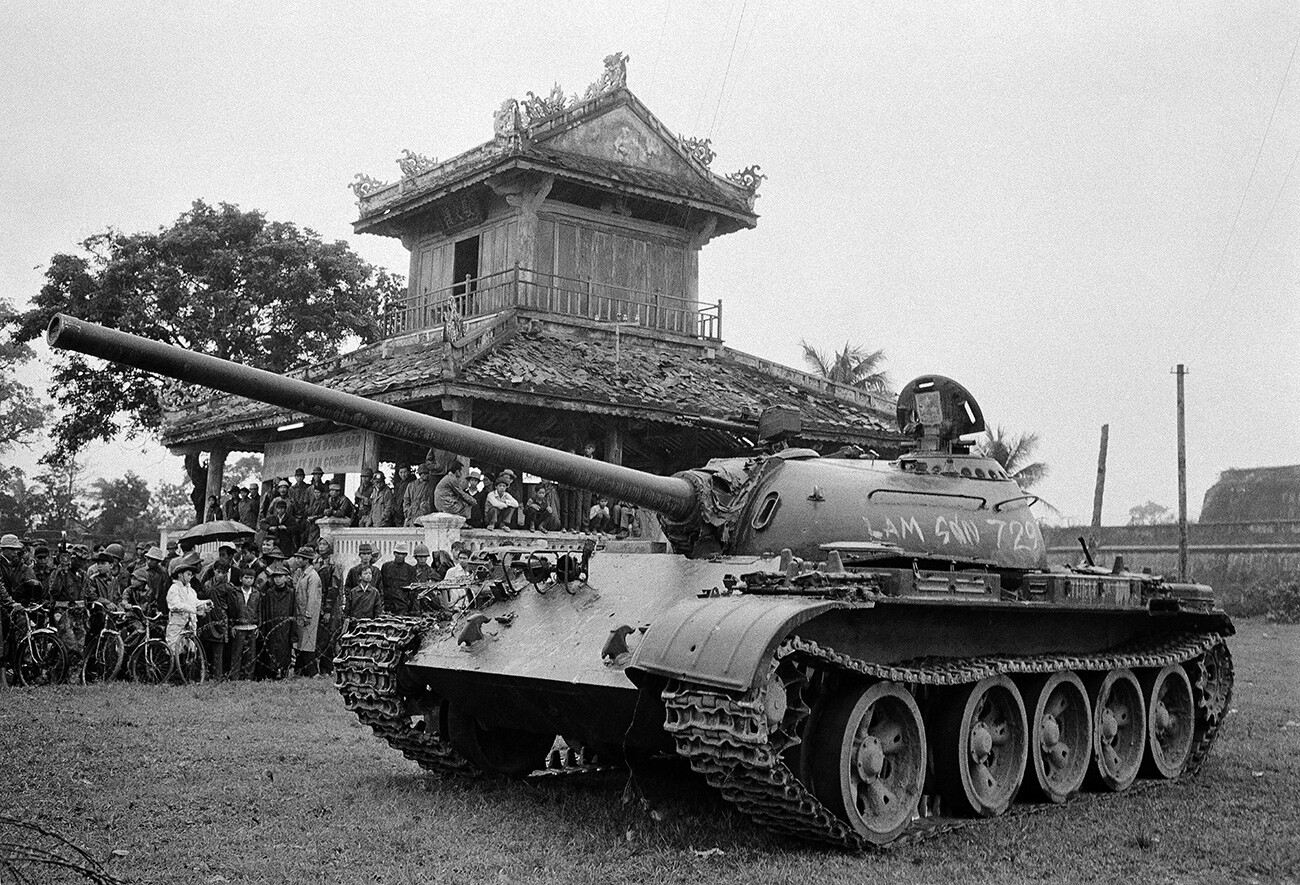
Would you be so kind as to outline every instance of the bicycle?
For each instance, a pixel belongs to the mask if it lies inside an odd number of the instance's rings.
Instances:
[[[132,680],[144,684],[160,684],[168,680],[175,665],[173,652],[164,639],[167,616],[161,612],[150,616],[137,606],[131,607],[143,629],[138,635],[137,643],[127,659],[127,673]]]
[[[208,667],[205,653],[198,638],[192,620],[180,634],[177,639],[175,648],[171,650],[173,658],[173,669],[169,676],[169,680],[181,684],[199,684],[205,681]]]
[[[14,671],[19,684],[29,686],[56,684],[65,678],[67,669],[67,652],[57,632],[50,624],[50,616],[41,602],[22,606],[13,619],[16,623],[22,615],[22,635],[16,638],[17,644],[14,655]]]
[[[87,684],[115,679],[121,672],[126,655],[126,644],[121,632],[121,623],[130,615],[112,610],[103,601],[97,600],[90,604],[91,611],[90,618],[93,636],[88,642],[81,668],[81,681]],[[97,622],[101,625],[97,632],[93,632]]]

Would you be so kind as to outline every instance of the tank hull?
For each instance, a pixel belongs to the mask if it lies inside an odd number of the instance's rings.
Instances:
[[[796,594],[709,596],[724,590],[728,576],[778,568],[778,560],[764,557],[726,557],[704,562],[673,554],[609,554],[592,558],[588,580],[569,592],[559,584],[542,593],[525,584],[517,597],[488,606],[481,637],[467,643],[455,628],[426,630],[404,661],[411,680],[477,718],[485,727],[564,735],[583,743],[663,750],[669,746],[658,691],[671,679],[738,693],[759,687],[778,644],[796,636],[870,664],[892,666],[915,660],[1090,655],[1194,633],[1232,634],[1231,622],[1221,612],[1153,610],[1146,604],[1076,604],[947,598],[885,598],[851,601]],[[626,652],[610,654],[610,638],[626,627]]]

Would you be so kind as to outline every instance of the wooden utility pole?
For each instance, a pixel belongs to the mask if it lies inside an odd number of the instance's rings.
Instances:
[[[1174,371],[1177,379],[1177,453],[1178,475],[1179,553],[1179,581],[1187,581],[1188,563],[1188,536],[1187,513],[1186,476],[1185,414],[1184,378],[1187,373],[1184,364],[1178,364]]]
[[[1101,429],[1101,433],[1091,527],[1092,531],[1092,536],[1089,541],[1089,548],[1095,552],[1099,545],[1104,491],[1109,429],[1109,424],[1104,424]]]

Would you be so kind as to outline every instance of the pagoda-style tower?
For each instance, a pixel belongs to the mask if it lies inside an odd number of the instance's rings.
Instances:
[[[440,164],[406,151],[400,182],[386,185],[360,175],[355,185],[361,212],[355,231],[399,237],[411,253],[408,297],[386,315],[387,330],[395,333],[440,326],[451,311],[460,321],[515,306],[596,320],[633,322],[643,328],[707,339],[721,339],[720,306],[699,303],[698,251],[711,237],[755,226],[754,194],[762,177],[755,167],[724,177],[709,170],[713,155],[708,142],[672,134],[626,87],[626,58],[621,53],[607,58],[604,75],[580,98],[566,98],[557,84],[549,96],[506,101],[495,115],[494,139]]]

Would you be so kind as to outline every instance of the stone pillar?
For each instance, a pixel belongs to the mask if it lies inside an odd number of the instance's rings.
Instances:
[[[314,521],[319,528],[319,535],[320,539],[326,540],[334,544],[335,533],[337,529],[344,528],[349,528],[351,524],[350,520],[341,518],[325,517]]]
[[[461,540],[461,530],[466,520],[465,517],[447,513],[437,512],[418,517],[416,521],[425,532],[424,542],[431,551],[441,550],[450,552],[452,542]]]
[[[223,448],[214,448],[210,451],[207,469],[207,478],[206,491],[208,496],[216,495],[218,502],[223,498],[224,467],[228,452]],[[213,516],[205,500],[204,505],[204,521],[210,521]],[[227,514],[227,518],[235,518]]]

